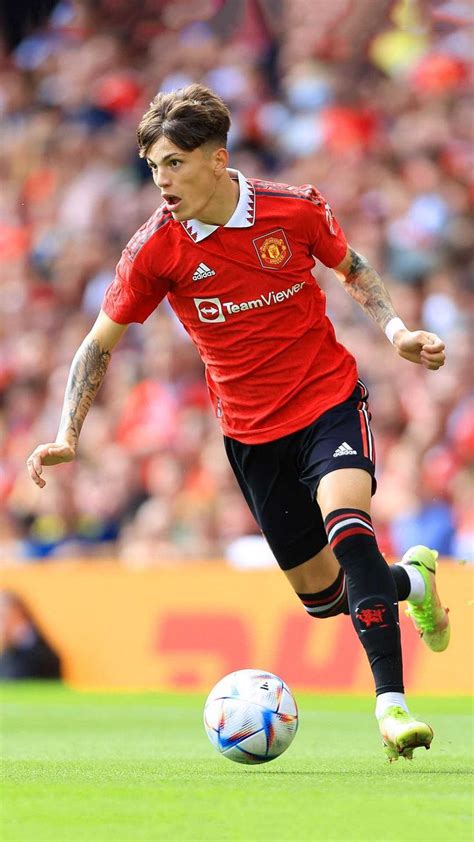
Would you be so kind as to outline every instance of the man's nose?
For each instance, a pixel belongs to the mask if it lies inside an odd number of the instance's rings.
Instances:
[[[157,172],[156,179],[157,185],[162,189],[170,185],[171,184],[171,180],[169,172],[165,169],[161,169],[159,168]]]

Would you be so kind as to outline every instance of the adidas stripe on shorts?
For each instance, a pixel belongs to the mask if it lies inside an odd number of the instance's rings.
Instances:
[[[294,433],[264,444],[244,444],[228,437],[224,437],[227,456],[246,500],[280,567],[285,570],[298,566],[319,552],[328,542],[320,510],[315,499],[318,484],[323,476],[341,468],[361,468],[372,475],[372,494],[376,489],[375,470],[375,450],[370,424],[371,416],[368,407],[368,390],[359,379],[354,390],[348,399],[327,411],[310,425]]]

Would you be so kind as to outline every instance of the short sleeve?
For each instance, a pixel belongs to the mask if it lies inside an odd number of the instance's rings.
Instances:
[[[347,241],[343,231],[333,214],[329,204],[316,188],[311,185],[305,185],[301,189],[308,198],[307,207],[307,221],[311,252],[314,256],[329,268],[334,268],[344,259],[347,249]]]
[[[138,269],[125,249],[116,268],[115,278],[105,292],[102,308],[107,315],[114,321],[120,324],[128,324],[134,322],[143,323],[154,310],[169,291],[169,282],[165,279],[150,277]]]

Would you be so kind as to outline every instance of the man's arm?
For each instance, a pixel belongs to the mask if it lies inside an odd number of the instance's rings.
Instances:
[[[344,288],[357,302],[361,307],[387,334],[399,353],[403,358],[432,370],[440,368],[445,362],[444,344],[438,336],[423,330],[411,331],[406,328],[395,311],[389,294],[376,270],[372,268],[366,259],[349,246],[343,260],[335,269]]]
[[[101,385],[108,367],[113,349],[128,327],[112,321],[102,310],[91,330],[82,343],[75,355],[70,369],[59,427],[55,442],[39,445],[26,461],[31,479],[41,488],[46,484],[41,475],[43,467],[71,461],[75,458],[78,440],[86,416]]]

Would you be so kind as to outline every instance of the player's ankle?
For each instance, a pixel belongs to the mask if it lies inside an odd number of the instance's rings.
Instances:
[[[408,713],[409,711],[404,694],[399,692],[388,692],[377,695],[375,714],[377,719],[380,720],[385,714],[388,708],[395,706],[400,707]]]
[[[426,584],[422,574],[417,568],[409,564],[402,564],[400,561],[399,566],[403,568],[410,581],[410,591],[407,598],[411,603],[418,604],[424,601],[426,593]]]

